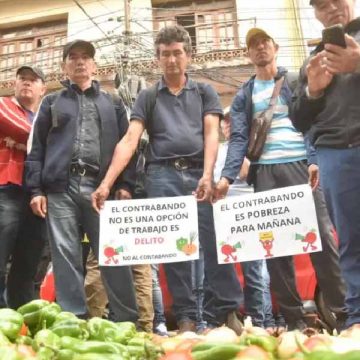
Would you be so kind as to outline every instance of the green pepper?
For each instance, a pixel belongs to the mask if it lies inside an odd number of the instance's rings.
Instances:
[[[15,343],[20,345],[24,344],[22,345],[27,345],[32,346],[33,340],[31,337],[23,335],[20,335],[16,338]]]
[[[87,327],[89,331],[89,339],[92,340],[108,341],[117,342],[121,343],[123,341],[123,337],[120,332],[118,326],[113,322],[96,317],[94,317],[87,322]]]
[[[61,349],[57,352],[56,356],[56,360],[73,360],[74,354],[75,356],[74,352],[69,349]]]
[[[105,353],[125,355],[129,356],[126,346],[118,343],[110,342],[94,341],[96,340],[85,341],[78,339],[73,338],[69,336],[63,336],[61,339],[61,349],[68,349],[76,353],[82,354],[87,353]]]
[[[1,330],[0,332],[0,346],[7,345],[11,344],[10,343],[10,341],[7,336],[5,336],[2,332]]]
[[[277,348],[277,341],[274,337],[265,335],[259,336],[248,334],[245,339],[245,344],[248,345],[256,345],[262,348],[267,352],[273,353]]]
[[[27,326],[33,326],[37,325],[39,318],[40,313],[38,311],[44,307],[45,306],[50,304],[50,302],[45,300],[39,299],[37,299],[23,305],[17,309],[17,313],[18,312],[24,316],[24,320]]]
[[[224,344],[220,346],[213,347],[207,350],[201,351],[192,352],[191,355],[193,359],[194,360],[228,360],[234,357],[239,352],[244,349],[244,346],[235,344],[229,344],[231,343],[227,344]]]
[[[36,334],[33,341],[33,347],[35,351],[39,350],[39,348],[44,347],[46,347],[56,351],[60,349],[60,344],[61,344],[59,336],[54,333],[50,330],[46,329],[43,329],[36,333]]]
[[[129,351],[130,355],[135,357],[135,359],[144,359],[142,358],[151,359],[156,359],[158,358],[160,353],[161,353],[161,348],[154,345],[149,339],[144,337],[140,337],[140,338],[136,336],[128,341],[126,347]]]
[[[89,337],[89,333],[87,329],[87,325],[85,320],[74,318],[75,319],[71,319],[59,321],[55,321],[53,325],[50,328],[50,330],[60,337],[67,336],[68,336],[81,339],[86,339]]]
[[[135,336],[137,332],[136,331],[136,327],[134,323],[130,322],[118,322],[120,323],[116,323],[117,327],[118,334],[117,341],[123,344],[127,344],[129,340]]]
[[[17,352],[14,348],[8,347],[0,347],[0,359],[13,360],[22,360],[25,358]]]
[[[55,318],[54,325],[57,321],[58,322],[66,320],[74,320],[78,319],[76,315],[70,312],[63,311],[59,313],[58,313]]]
[[[73,360],[127,360],[131,359],[129,357],[125,357],[118,354],[104,354],[92,353],[88,353],[86,354],[78,354],[74,356]]]
[[[230,344],[229,343],[221,342],[203,342],[196,344],[191,348],[191,352],[194,352],[208,350],[215,347],[220,347],[226,345]],[[245,343],[243,347],[242,345],[242,348],[245,348]]]
[[[62,311],[59,305],[55,303],[51,303],[45,300],[38,299],[30,302],[22,306],[17,311],[24,316],[24,320],[29,329],[33,335],[37,332],[43,328],[47,328],[51,326],[54,322],[57,315]]]
[[[41,347],[37,352],[36,355],[36,359],[39,360],[55,360],[56,358],[56,352],[53,350],[49,348],[45,347]]]
[[[6,308],[2,308],[4,309],[0,309],[0,330],[9,340],[14,341],[19,334],[24,321],[23,316],[14,310]]]

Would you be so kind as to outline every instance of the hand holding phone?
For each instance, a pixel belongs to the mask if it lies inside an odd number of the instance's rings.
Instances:
[[[342,25],[341,24],[337,24],[324,29],[323,28],[322,35],[322,40],[324,44],[328,43],[333,44],[339,46],[343,48],[346,48],[345,35],[344,29]]]

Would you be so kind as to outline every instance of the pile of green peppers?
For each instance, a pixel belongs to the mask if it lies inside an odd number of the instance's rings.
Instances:
[[[93,318],[87,321],[77,318],[74,314],[62,311],[59,305],[43,300],[35,300],[20,307],[17,311],[9,309],[0,309],[0,359],[13,360],[22,360],[27,359],[16,349],[21,345],[30,346],[36,353],[35,357],[28,357],[34,360],[120,360],[157,360],[161,355],[161,350],[152,343],[148,334],[144,333],[138,333],[134,324],[130,322],[115,323],[101,318]],[[28,330],[26,335],[19,335],[25,323]]]

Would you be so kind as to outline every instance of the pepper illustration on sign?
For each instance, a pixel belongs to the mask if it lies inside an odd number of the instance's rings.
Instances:
[[[189,256],[195,254],[197,250],[197,247],[195,243],[194,245],[194,242],[197,236],[197,233],[195,232],[191,232],[189,238],[190,236],[190,241],[188,238],[182,237],[177,239],[176,242],[176,246],[179,251],[183,252],[187,255]]]
[[[304,245],[303,247],[303,251],[306,252],[310,249],[309,248],[310,246],[311,250],[317,250],[317,246],[316,246],[313,244],[317,241],[317,237],[316,230],[314,229],[312,229],[304,235],[297,233],[295,235],[295,240],[301,240],[301,241],[306,243],[305,247]]]
[[[240,242],[238,242],[234,245],[224,242],[221,242],[220,245],[222,254],[226,256],[225,257],[224,262],[229,262],[231,257],[233,262],[237,261],[237,256],[233,253],[236,253],[238,249],[242,249],[240,248],[242,247]]]
[[[104,247],[103,253],[104,255],[107,259],[105,262],[107,265],[111,263],[112,261],[114,264],[118,264],[119,262],[119,260],[115,257],[118,255],[123,252],[124,252],[124,250],[123,246],[121,246],[117,248],[115,248],[109,245],[108,245]]]
[[[263,248],[267,251],[266,252],[265,258],[273,257],[273,254],[271,254],[271,250],[273,246],[274,237],[272,231],[267,231],[269,232],[260,232],[259,235],[259,240],[262,244]]]

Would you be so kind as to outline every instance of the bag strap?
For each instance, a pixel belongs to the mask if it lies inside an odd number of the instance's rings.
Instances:
[[[284,76],[282,76],[282,77],[276,80],[272,95],[270,99],[269,106],[266,110],[264,110],[262,114],[266,117],[264,118],[268,120],[266,121],[271,124],[273,117],[274,112],[277,99],[280,93],[280,91],[284,81]]]
[[[282,78],[276,80],[272,95],[269,103],[269,107],[268,109],[272,108],[276,105],[277,99],[280,93],[280,91],[284,81],[284,76],[280,77]]]

